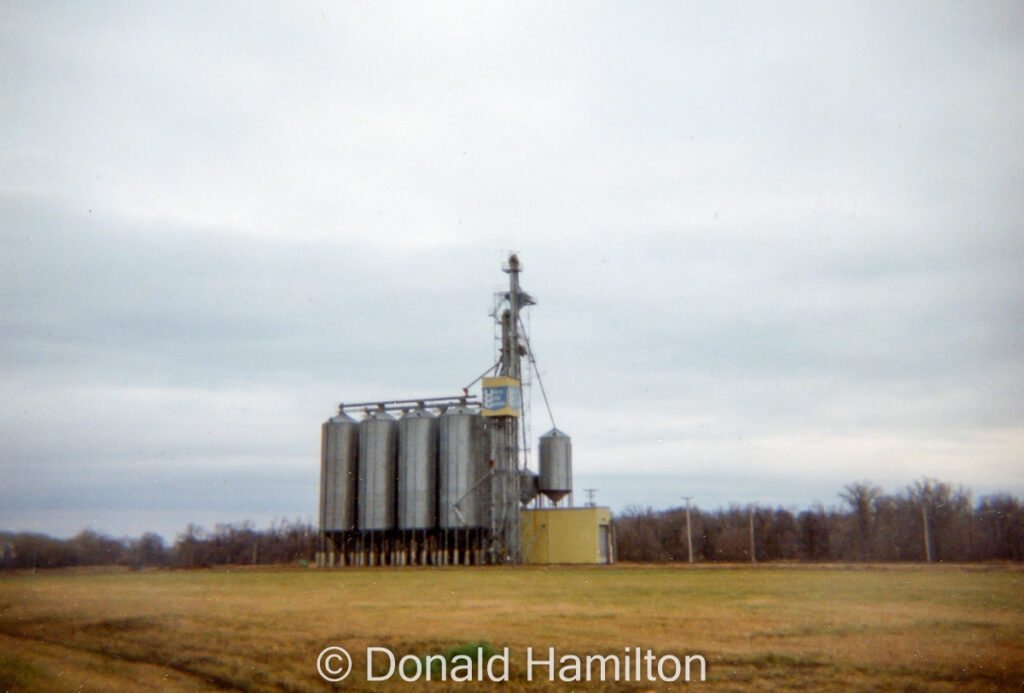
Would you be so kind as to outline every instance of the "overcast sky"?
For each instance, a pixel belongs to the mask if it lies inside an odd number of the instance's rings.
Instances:
[[[317,517],[320,425],[340,402],[455,394],[495,360],[491,306],[509,250],[520,253],[523,285],[538,301],[529,316],[531,337],[557,425],[573,437],[577,501],[588,486],[611,508],[679,506],[687,494],[703,509],[752,502],[799,508],[836,502],[844,484],[867,478],[893,493],[926,476],[990,492],[1024,493],[1024,9],[1020,2],[728,3],[707,2],[4,3],[0,20],[0,528],[72,536],[84,527],[120,537],[155,529],[171,542],[186,525]],[[538,391],[533,392],[533,438],[551,427]]]

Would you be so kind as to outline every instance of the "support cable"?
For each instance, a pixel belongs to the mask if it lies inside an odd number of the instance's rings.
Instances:
[[[543,384],[540,372],[534,357],[533,351],[521,320],[520,318],[519,323],[522,328],[523,326],[522,336],[526,344],[528,358],[533,367],[534,372],[537,378],[553,429],[557,428],[549,402]]]

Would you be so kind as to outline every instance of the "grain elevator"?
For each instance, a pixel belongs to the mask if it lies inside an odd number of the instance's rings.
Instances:
[[[609,563],[614,561],[612,518],[607,508],[572,508],[572,445],[570,436],[554,427],[538,439],[537,474],[528,468],[527,425],[523,393],[524,375],[534,374],[544,393],[522,317],[522,310],[536,303],[520,286],[521,265],[513,253],[502,269],[508,276],[508,290],[496,294],[494,316],[498,335],[497,362],[456,396],[383,400],[340,404],[335,415],[322,424],[318,566],[462,565],[537,563]],[[469,393],[479,382],[479,396]]]

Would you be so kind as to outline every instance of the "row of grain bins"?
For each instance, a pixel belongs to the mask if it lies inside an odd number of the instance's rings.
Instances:
[[[488,562],[487,552],[496,514],[502,505],[492,496],[495,450],[502,429],[481,414],[479,404],[464,397],[340,406],[338,415],[322,424],[320,523],[325,562],[329,565],[468,565]],[[571,440],[557,429],[540,438],[540,475],[520,471],[520,499],[524,505],[543,492],[554,504],[571,491]]]

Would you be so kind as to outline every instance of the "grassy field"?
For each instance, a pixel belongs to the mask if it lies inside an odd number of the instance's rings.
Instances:
[[[1016,568],[735,566],[719,567],[612,566],[579,568],[295,569],[122,572],[116,571],[22,573],[0,576],[0,690],[387,690],[607,690],[626,691],[706,688],[713,690],[1021,690],[1024,685],[1024,572]],[[658,655],[703,655],[708,665],[705,683],[549,683],[546,669],[536,669],[533,682],[526,681],[526,648],[545,654],[622,654],[626,647],[650,648]],[[367,646],[387,647],[398,654],[428,655],[483,641],[496,652],[510,647],[510,682],[499,684],[366,681],[365,656]],[[354,655],[353,673],[341,684],[326,684],[315,673],[316,654],[329,645],[342,646]]]

